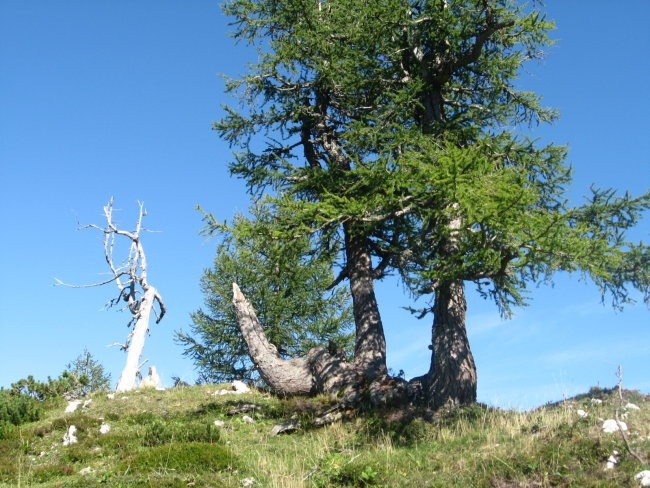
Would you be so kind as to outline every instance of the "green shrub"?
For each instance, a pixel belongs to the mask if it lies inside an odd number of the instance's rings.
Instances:
[[[106,390],[110,389],[110,375],[106,374],[102,365],[96,361],[88,351],[84,350],[75,360],[67,365],[67,369],[62,372],[59,377],[54,379],[48,376],[47,381],[38,381],[31,375],[12,384],[11,389],[12,393],[28,396],[40,401],[44,401],[65,396],[77,398],[84,396],[94,391]]]
[[[0,389],[0,439],[4,438],[5,434],[14,427],[28,422],[32,422],[38,420],[42,413],[41,407],[35,399],[22,394],[15,394],[7,390]]]

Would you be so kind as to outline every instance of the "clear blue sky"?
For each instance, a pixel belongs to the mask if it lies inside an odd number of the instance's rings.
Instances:
[[[189,326],[189,314],[203,305],[198,279],[211,263],[216,245],[198,234],[202,226],[196,203],[223,219],[248,208],[242,183],[229,177],[225,168],[231,152],[210,128],[219,117],[225,98],[219,73],[242,73],[247,52],[233,44],[216,0],[65,1],[1,0],[0,5],[0,278],[0,387],[31,374],[40,379],[56,375],[86,347],[117,379],[126,356],[108,344],[125,340],[127,314],[103,309],[116,290],[112,287],[78,290],[52,286],[55,277],[71,283],[90,283],[106,275],[100,234],[77,230],[77,223],[102,223],[102,207],[112,195],[116,200],[118,223],[132,228],[140,199],[148,210],[145,226],[161,232],[144,236],[150,280],[164,296],[169,312],[161,324],[153,325],[143,356],[157,366],[168,385],[172,375],[191,382],[196,378],[192,364],[173,341],[173,331]],[[639,193],[650,188],[650,59],[647,54],[650,47],[650,1],[630,0],[623,6],[601,0],[586,2],[557,0],[546,3],[547,15],[557,21],[556,44],[541,63],[530,65],[520,84],[542,94],[546,103],[560,109],[562,117],[554,126],[535,129],[536,137],[570,145],[570,162],[575,170],[574,197],[581,197],[591,183]],[[642,303],[617,313],[601,305],[597,290],[573,277],[559,276],[554,287],[535,288],[532,306],[517,311],[513,320],[501,321],[494,306],[472,296],[468,312],[468,330],[479,373],[479,400],[498,406],[526,408],[584,391],[593,385],[614,386],[616,366],[623,365],[625,386],[650,391],[650,313]],[[409,304],[393,282],[379,285],[380,305],[387,333],[389,366],[411,377],[428,370],[431,318],[418,322],[399,307]],[[650,240],[648,218],[635,233],[635,239]]]

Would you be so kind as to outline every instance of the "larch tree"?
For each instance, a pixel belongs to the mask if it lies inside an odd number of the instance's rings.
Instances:
[[[115,283],[118,290],[117,296],[109,302],[109,307],[124,304],[131,317],[128,323],[130,332],[125,343],[119,345],[127,354],[126,362],[118,381],[115,391],[122,392],[136,388],[141,366],[141,357],[152,314],[155,314],[155,323],[160,323],[167,310],[158,289],[149,282],[146,254],[141,239],[141,233],[145,230],[142,225],[146,212],[143,204],[139,203],[139,212],[134,231],[127,231],[119,228],[113,217],[113,198],[103,208],[106,225],[89,224],[84,227],[98,230],[104,234],[104,258],[110,269],[111,277],[103,282],[86,285],[65,285],[80,288],[92,287]],[[128,242],[128,250],[125,260],[116,263],[114,253],[117,239]],[[58,279],[58,284],[64,284]],[[158,303],[158,310],[154,307]]]
[[[538,95],[516,88],[515,81],[523,64],[542,55],[553,26],[539,11],[510,0],[328,0],[228,0],[223,8],[233,18],[234,38],[258,47],[259,59],[242,78],[229,80],[226,89],[240,98],[240,108],[229,108],[214,128],[237,150],[229,170],[246,181],[253,196],[270,190],[278,214],[277,229],[287,236],[311,236],[316,251],[341,247],[339,281],[347,279],[352,297],[355,325],[355,351],[352,363],[341,362],[317,349],[291,362],[279,361],[270,343],[256,340],[261,330],[253,309],[235,285],[234,301],[253,361],[271,375],[286,371],[306,378],[293,392],[334,391],[346,385],[358,390],[387,380],[386,345],[373,283],[391,273],[397,273],[415,296],[430,296],[433,304],[422,312],[433,312],[432,359],[428,372],[402,386],[434,408],[476,401],[476,369],[467,337],[465,287],[471,283],[507,315],[513,306],[524,304],[527,285],[551,279],[556,271],[582,272],[619,306],[630,300],[629,289],[639,290],[647,303],[650,299],[649,246],[628,242],[626,234],[650,205],[650,193],[637,197],[593,188],[591,197],[581,205],[571,204],[566,193],[571,180],[564,146],[540,146],[524,135],[537,124],[553,121],[557,113],[543,106]]]

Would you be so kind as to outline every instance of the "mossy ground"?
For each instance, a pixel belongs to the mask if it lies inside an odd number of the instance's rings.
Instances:
[[[320,429],[309,425],[317,413],[327,407],[328,399],[281,399],[262,393],[219,396],[212,395],[219,387],[208,385],[162,391],[146,390],[117,396],[111,400],[96,394],[86,409],[64,414],[65,401],[50,403],[42,420],[15,428],[0,440],[0,486],[87,487],[239,487],[243,486],[276,487],[382,486],[389,487],[594,487],[635,486],[633,474],[647,468],[628,453],[621,435],[602,433],[602,418],[612,418],[620,400],[613,392],[597,391],[573,400],[527,412],[495,410],[478,405],[448,413],[388,412],[350,414],[345,420]],[[625,398],[642,409],[628,412],[629,440],[633,449],[646,459],[650,457],[650,399],[628,391]],[[271,435],[272,426],[293,416],[299,417],[302,426],[292,434]],[[246,402],[259,406],[247,414],[256,421],[248,424],[242,414],[228,415],[229,410]],[[78,443],[64,448],[62,439],[70,424],[77,427]],[[619,465],[613,470],[604,470],[606,460],[615,449],[621,453]],[[101,434],[99,428],[103,421],[112,428],[107,434]],[[576,414],[580,407],[589,413],[584,419]],[[591,403],[592,396],[602,398],[603,404]],[[224,421],[224,427],[215,427],[214,420]]]

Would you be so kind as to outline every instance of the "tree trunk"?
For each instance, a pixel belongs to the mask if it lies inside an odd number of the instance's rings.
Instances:
[[[269,342],[252,306],[244,296],[237,284],[233,283],[233,303],[236,309],[238,323],[243,336],[247,344],[251,358],[262,378],[274,393],[281,395],[311,395],[319,393],[334,393],[341,389],[354,383],[355,374],[351,366],[338,358],[332,356],[322,348],[315,348],[309,351],[306,356],[287,360],[281,358],[275,346]]]
[[[116,392],[122,392],[131,390],[136,387],[137,379],[137,374],[139,370],[141,357],[146,335],[149,329],[149,321],[156,294],[155,288],[150,286],[145,293],[137,308],[137,319],[128,344],[127,353],[127,359],[125,365],[118,381]]]
[[[445,406],[454,406],[470,404],[476,402],[477,374],[466,331],[466,302],[463,282],[454,282],[448,285],[442,285],[436,292],[434,307],[434,319],[432,331],[433,343],[431,367],[425,381],[425,398],[428,404],[435,409]]]
[[[355,232],[353,225],[344,225],[347,266],[353,305],[353,309],[356,328],[354,366],[360,380],[367,382],[386,376],[387,372],[386,359],[386,341],[374,290],[374,279],[371,258],[365,241],[366,237]]]

